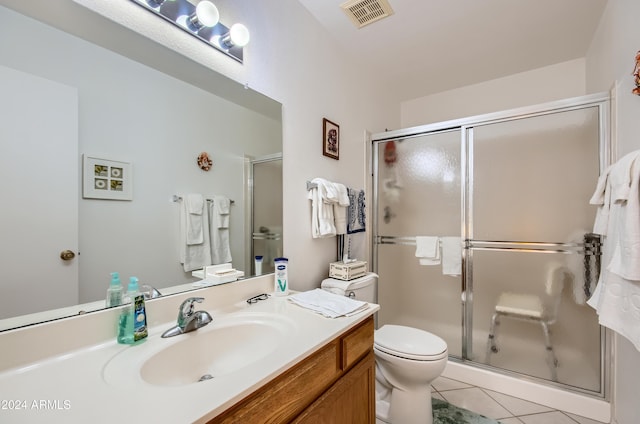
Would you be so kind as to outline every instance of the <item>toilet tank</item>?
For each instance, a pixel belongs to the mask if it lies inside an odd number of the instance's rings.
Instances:
[[[376,291],[376,284],[378,279],[378,275],[369,271],[365,276],[357,278],[352,280],[346,281],[330,278],[324,279],[321,284],[321,288],[336,294],[343,295],[354,299],[371,303],[375,303]]]

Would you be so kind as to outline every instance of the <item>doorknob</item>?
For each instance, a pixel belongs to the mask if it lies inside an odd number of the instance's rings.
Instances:
[[[69,250],[65,250],[60,253],[60,258],[65,261],[67,261],[71,260],[75,257],[75,253],[73,251]]]

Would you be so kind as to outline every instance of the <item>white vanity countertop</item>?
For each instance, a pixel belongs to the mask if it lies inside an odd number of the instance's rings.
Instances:
[[[150,328],[149,340],[137,346],[118,345],[115,340],[70,352],[30,365],[0,373],[0,422],[15,423],[85,423],[144,422],[180,423],[205,422],[214,417],[344,332],[361,322],[378,310],[379,306],[375,305],[353,316],[329,319],[295,305],[284,298],[272,298],[250,305],[243,300],[223,309],[210,311],[216,324],[216,315],[222,317],[227,314],[251,312],[282,315],[293,324],[292,332],[279,347],[262,359],[226,376],[222,375],[211,380],[178,386],[158,386],[147,383],[138,375],[131,375],[131,384],[115,384],[105,381],[105,370],[110,360],[124,354],[131,355],[135,349],[142,354],[157,345],[171,339],[159,339],[162,333],[176,323],[170,322]],[[68,337],[82,337],[82,334],[68,334]],[[189,337],[192,333],[171,338]]]

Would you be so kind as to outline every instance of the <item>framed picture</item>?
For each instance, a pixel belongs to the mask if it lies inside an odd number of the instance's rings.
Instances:
[[[132,200],[132,163],[95,157],[85,154],[83,157],[83,198],[96,199],[125,200]]]
[[[323,155],[330,157],[337,160],[339,159],[339,137],[340,137],[338,125],[325,118],[323,120]]]

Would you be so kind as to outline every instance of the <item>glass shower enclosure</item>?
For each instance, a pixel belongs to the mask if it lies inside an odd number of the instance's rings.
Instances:
[[[595,95],[527,108],[373,135],[373,270],[379,274],[378,301],[381,306],[378,316],[378,327],[389,323],[412,326],[437,334],[447,342],[451,359],[600,397],[605,396],[606,371],[602,362],[608,351],[604,332],[593,309],[585,304],[598,277],[600,239],[591,233],[596,208],[588,204],[600,171],[610,161],[607,137],[608,97]],[[439,260],[422,262],[417,255],[417,244],[427,240],[439,242]]]

